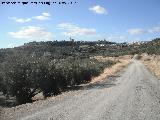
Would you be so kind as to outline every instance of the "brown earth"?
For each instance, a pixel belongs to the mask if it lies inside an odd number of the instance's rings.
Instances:
[[[93,78],[91,82],[92,83],[93,83],[97,82],[102,81],[111,76],[116,76],[116,74],[130,63],[131,61],[132,56],[126,55],[127,56],[113,57],[105,57],[99,56],[93,57],[100,61],[103,61],[110,60],[118,62],[114,65],[108,68],[104,69],[104,72],[97,77]]]
[[[157,77],[160,81],[160,55],[151,55],[144,54],[140,55],[142,56],[141,60],[145,65],[152,73],[153,74],[156,76],[157,76]]]

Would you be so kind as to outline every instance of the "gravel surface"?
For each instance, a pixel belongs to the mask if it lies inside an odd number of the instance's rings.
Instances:
[[[31,104],[27,104],[15,107],[15,108],[6,109],[2,110],[1,116],[0,120],[160,120],[160,83],[146,68],[143,64],[138,61],[134,60],[128,67],[124,69],[125,70],[118,75],[120,76],[111,76],[108,80],[91,85],[85,86],[82,90],[68,92],[58,96],[50,98],[47,100],[38,101]]]

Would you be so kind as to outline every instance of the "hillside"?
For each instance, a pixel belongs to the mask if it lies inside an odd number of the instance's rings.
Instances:
[[[110,42],[105,40],[101,41],[95,41],[91,42],[81,41],[61,41],[37,42],[31,42],[19,47],[4,49],[0,49],[0,61],[3,62],[6,57],[15,54],[19,54],[29,56],[40,57],[45,56],[57,59],[64,59],[68,57],[68,56],[77,57],[85,57],[83,58],[100,55],[105,56],[111,56],[130,55],[139,54],[143,53],[154,54],[160,54],[160,39],[158,38],[151,41],[143,43],[137,44],[133,43],[133,44],[124,43],[120,43]]]
[[[92,78],[100,75],[104,70],[106,68],[110,67],[120,61],[117,60],[110,60],[100,61],[94,58],[96,56],[100,56],[107,57],[111,56],[118,57],[124,55],[131,55],[144,53],[153,54],[160,54],[160,39],[155,39],[155,40],[143,43],[135,43],[131,44],[125,43],[117,43],[106,41],[107,40],[90,42],[84,41],[60,41],[38,42],[31,42],[15,48],[0,49],[0,89],[6,97],[12,96],[15,97],[18,102],[18,104],[22,104],[28,102],[32,102],[32,97],[36,95],[37,93],[42,92],[45,97],[48,97],[53,95],[57,95],[64,91],[66,91],[78,85],[83,84],[90,82]]]

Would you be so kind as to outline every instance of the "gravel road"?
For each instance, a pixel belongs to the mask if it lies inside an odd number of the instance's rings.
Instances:
[[[65,93],[56,97],[50,98],[44,101],[39,101],[32,104],[28,104],[16,107],[17,108],[12,108],[2,111],[1,120],[5,119],[6,120],[160,120],[160,83],[146,68],[143,64],[136,60],[135,60],[117,76],[112,76],[107,80],[100,83],[85,86],[84,88],[79,90]]]

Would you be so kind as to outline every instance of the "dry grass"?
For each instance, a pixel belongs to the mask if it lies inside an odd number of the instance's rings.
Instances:
[[[107,77],[115,75],[115,74],[121,70],[130,63],[131,59],[132,56],[127,56],[113,57],[109,57],[108,57],[97,56],[93,58],[97,58],[96,59],[101,61],[110,60],[117,61],[117,64],[113,65],[112,67],[106,68],[102,74],[97,77],[96,77],[92,79],[91,83],[93,83],[105,80]]]
[[[142,61],[151,72],[156,76],[157,76],[157,77],[160,81],[160,56],[152,55],[153,56],[149,55],[142,55],[142,60],[141,58]]]

